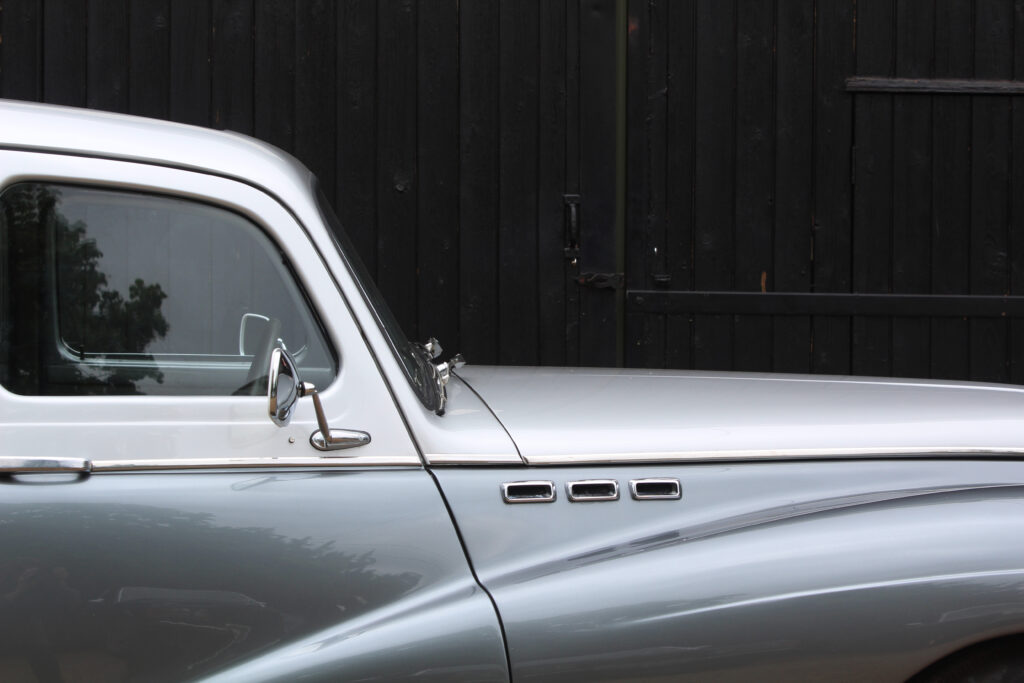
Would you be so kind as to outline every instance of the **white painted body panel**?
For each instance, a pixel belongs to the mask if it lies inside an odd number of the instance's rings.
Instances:
[[[490,367],[467,366],[458,373],[479,393],[507,429],[528,464],[693,459],[902,455],[1024,452],[1024,390],[1005,385],[912,380],[654,370]]]
[[[88,156],[136,161],[179,169],[193,169],[204,174],[191,192],[198,198],[215,199],[222,204],[231,200],[232,192],[220,196],[217,175],[247,183],[270,194],[265,200],[277,204],[276,211],[290,213],[314,248],[292,258],[306,266],[297,268],[300,277],[316,277],[318,283],[304,283],[317,298],[331,291],[342,294],[330,311],[319,310],[322,316],[340,318],[337,324],[350,326],[362,336],[361,344],[370,354],[359,359],[378,384],[382,375],[393,404],[397,404],[419,452],[477,456],[479,461],[521,462],[509,437],[479,401],[468,390],[458,409],[448,413],[456,419],[443,418],[424,408],[406,378],[360,288],[350,272],[313,199],[314,177],[297,160],[275,147],[243,135],[118,114],[13,101],[0,101],[0,147],[34,149],[85,156],[80,177],[91,178],[88,164],[101,162]],[[301,406],[295,420],[304,426],[312,416],[309,406]],[[158,166],[133,165],[143,179],[145,173],[159,174]],[[337,410],[329,392],[322,396],[329,415]],[[346,420],[347,428],[370,431],[376,443],[380,438],[368,428]],[[269,220],[255,215],[241,203],[236,208],[261,222]],[[115,185],[134,188],[133,180],[127,176]],[[342,374],[355,371],[345,367],[353,361],[342,356]],[[18,167],[21,177],[37,177]],[[345,226],[348,231],[357,232],[363,226]],[[5,184],[17,176],[6,173]],[[146,187],[146,180],[139,179],[139,187]],[[323,320],[328,329],[335,323]],[[65,157],[52,156],[64,164]]]

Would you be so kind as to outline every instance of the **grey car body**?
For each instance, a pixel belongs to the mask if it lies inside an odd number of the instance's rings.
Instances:
[[[608,680],[904,680],[972,646],[1024,633],[1024,391],[1009,386],[930,381],[609,369],[497,368],[441,362],[401,337],[318,195],[312,174],[284,153],[243,136],[129,117],[3,101],[0,106],[0,543],[0,678],[30,680]],[[145,348],[95,353],[69,333],[61,235],[90,234],[103,253],[89,262],[104,267],[158,215],[188,212],[191,227],[163,226],[158,249],[124,250],[123,262],[208,269],[208,277],[163,282],[165,322]],[[369,435],[352,449],[320,451],[310,436],[322,433],[308,389],[283,428],[268,416],[266,343],[249,350],[238,311],[259,314],[260,283],[239,286],[246,305],[205,315],[196,281],[228,290],[244,279],[230,239],[216,249],[201,240],[210,221],[236,222],[270,247],[269,272],[288,281],[283,307],[308,308],[300,343],[290,343],[300,381],[313,377],[330,433]],[[232,353],[163,349],[180,330],[204,340],[219,331],[188,331],[195,320],[241,339]],[[30,191],[46,212],[47,220],[14,205],[13,193]],[[56,283],[24,313],[22,301],[36,296],[26,283]],[[102,221],[134,217],[104,242]],[[33,316],[30,347],[17,315]],[[101,287],[117,305],[112,274]],[[292,342],[288,328],[263,340]],[[29,371],[24,348],[39,350]]]

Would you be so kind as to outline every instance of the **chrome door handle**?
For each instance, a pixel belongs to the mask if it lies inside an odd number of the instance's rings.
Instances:
[[[92,464],[90,460],[77,458],[24,458],[0,456],[0,473],[88,473],[92,471]]]
[[[322,431],[318,429],[310,436],[310,442],[314,448],[323,451],[342,450],[357,447],[370,443],[371,439],[370,435],[366,432],[354,430],[334,429],[329,429],[330,439],[325,442]]]

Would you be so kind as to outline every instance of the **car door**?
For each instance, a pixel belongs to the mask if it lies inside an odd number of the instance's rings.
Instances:
[[[144,163],[11,150],[0,152],[0,543],[0,680],[178,680],[210,676],[238,680],[372,678],[507,679],[504,648],[492,604],[476,584],[437,487],[427,472],[335,279],[291,209],[252,185],[216,175]],[[287,347],[302,379],[317,385],[329,426],[366,432],[370,442],[348,451],[322,453],[310,443],[317,426],[309,399],[300,400],[289,426],[272,424],[265,395],[270,349]]]

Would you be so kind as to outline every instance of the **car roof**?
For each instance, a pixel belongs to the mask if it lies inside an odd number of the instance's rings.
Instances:
[[[0,99],[0,148],[32,150],[144,162],[206,172],[246,181],[279,194],[291,194],[287,190],[307,191],[311,180],[311,173],[292,156],[273,146],[242,134],[134,116],[69,107]]]

